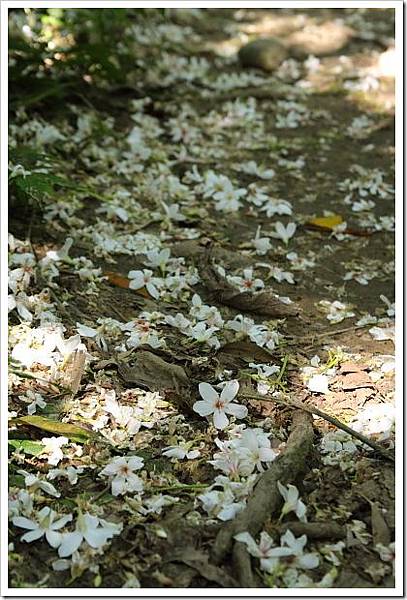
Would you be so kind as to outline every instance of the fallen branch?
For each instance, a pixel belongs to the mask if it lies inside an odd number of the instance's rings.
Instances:
[[[391,452],[384,448],[379,444],[371,440],[362,434],[356,431],[335,418],[322,411],[315,406],[291,400],[287,402],[283,400],[275,398],[269,398],[261,395],[251,394],[241,394],[241,396],[252,399],[268,402],[274,402],[289,407],[303,410],[311,414],[315,414],[352,436],[373,449],[384,458],[393,462],[395,461],[395,459]]]
[[[261,530],[266,520],[280,510],[283,500],[276,483],[280,481],[283,485],[294,481],[306,471],[306,461],[311,452],[313,443],[313,436],[312,417],[306,412],[299,410],[293,413],[292,430],[283,453],[273,462],[268,470],[261,474],[255,487],[252,495],[249,499],[245,508],[235,519],[226,523],[220,530],[216,538],[212,552],[212,556],[215,563],[219,564],[231,549],[233,544],[233,537],[238,533],[248,531],[252,536],[256,536]],[[240,547],[242,543],[236,542],[233,553],[234,567],[243,588],[253,586],[253,575],[248,567],[246,554]]]

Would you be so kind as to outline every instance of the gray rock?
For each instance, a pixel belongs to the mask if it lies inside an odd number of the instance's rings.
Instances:
[[[283,44],[276,38],[271,37],[269,38],[261,38],[248,43],[240,49],[238,55],[242,66],[258,68],[267,71],[272,71],[278,68],[281,63],[287,58],[288,54],[287,50]]]

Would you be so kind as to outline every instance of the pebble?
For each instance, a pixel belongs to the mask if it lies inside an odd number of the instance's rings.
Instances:
[[[267,71],[272,71],[278,68],[281,63],[287,58],[288,52],[284,45],[276,38],[271,37],[269,38],[260,38],[248,43],[241,48],[238,53],[239,59],[243,67],[249,67],[258,68]]]

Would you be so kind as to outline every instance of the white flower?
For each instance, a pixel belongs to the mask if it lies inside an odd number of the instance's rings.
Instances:
[[[82,514],[80,513],[77,518],[75,532],[66,533],[62,534],[62,539],[58,549],[58,553],[60,557],[64,557],[72,555],[79,547],[84,540],[93,548],[100,548],[106,544],[107,540],[120,533],[122,529],[122,525],[108,522],[91,515],[88,513]]]
[[[23,475],[25,479],[25,484],[27,488],[29,488],[30,493],[34,493],[36,490],[40,489],[49,494],[55,497],[60,497],[60,493],[56,490],[54,486],[48,482],[43,481],[36,476],[24,470],[18,470],[17,473]]]
[[[203,195],[205,199],[212,196],[216,193],[230,190],[234,189],[232,183],[229,178],[223,175],[216,175],[212,170],[205,172],[205,180],[203,186]]]
[[[182,444],[170,446],[165,448],[162,453],[165,456],[172,458],[181,459],[181,460],[185,458],[190,459],[194,459],[200,456],[200,451],[197,449],[193,450],[189,450],[191,443],[180,443]]]
[[[269,365],[263,364],[249,363],[249,367],[254,368],[256,369],[258,374],[262,377],[269,377],[280,371],[280,368],[276,365]]]
[[[39,262],[45,264],[47,260],[55,261],[59,262],[60,261],[67,261],[71,260],[69,256],[69,251],[73,243],[73,238],[67,238],[63,246],[59,250],[55,251],[51,250],[46,253],[46,257]]]
[[[136,412],[134,408],[130,406],[125,406],[118,403],[116,399],[116,394],[114,390],[104,390],[105,410],[113,416],[117,425],[126,429],[130,435],[136,434],[139,430],[141,425],[140,421],[135,416]]]
[[[267,532],[262,531],[260,535],[260,542],[258,545],[248,532],[242,532],[234,536],[234,539],[242,543],[246,544],[248,551],[252,556],[260,559],[260,569],[270,572],[278,565],[278,558],[274,557],[272,551],[274,547],[274,542]]]
[[[234,190],[232,186],[227,189],[215,193],[214,198],[216,201],[215,206],[216,210],[227,212],[233,212],[239,209],[241,206],[240,198],[246,195],[247,191],[243,188],[235,189]]]
[[[395,407],[389,404],[377,404],[373,405],[368,405],[351,420],[351,427],[357,431],[365,435],[378,437],[379,440],[384,440],[389,438],[395,423],[396,412],[395,411]]]
[[[375,326],[370,329],[369,328],[369,332],[373,338],[374,339],[378,341],[382,341],[389,340],[394,341],[395,335],[395,330],[394,326],[389,326],[385,328]]]
[[[61,477],[66,477],[71,485],[75,485],[78,480],[78,475],[82,473],[84,469],[81,467],[77,468],[73,466],[69,466],[65,469],[51,469],[47,474],[47,478],[51,480]]]
[[[161,250],[152,250],[145,253],[148,260],[144,260],[144,264],[148,267],[153,268],[159,268],[163,273],[166,269],[166,266],[170,258],[170,250],[166,248]],[[145,269],[144,273],[146,274],[147,272]]]
[[[237,450],[252,466],[252,470],[256,467],[261,472],[263,471],[262,462],[268,462],[272,461],[276,458],[277,454],[271,447],[267,434],[260,428],[249,428],[244,430],[240,437],[232,444],[237,448]]]
[[[150,496],[144,503],[145,507],[143,506],[140,507],[139,512],[144,515],[145,514],[155,513],[156,514],[161,514],[163,508],[178,502],[179,498],[177,497],[160,494]]]
[[[238,167],[245,173],[255,175],[262,179],[272,179],[276,172],[272,169],[267,169],[258,165],[255,161],[249,161],[243,164]]]
[[[319,556],[315,553],[310,553],[304,554],[303,552],[304,548],[307,543],[307,537],[305,534],[298,538],[296,538],[288,528],[284,535],[282,535],[280,539],[281,547],[273,549],[272,554],[275,557],[295,556],[295,560],[290,560],[290,565],[295,568],[296,567],[304,569],[313,569],[319,565]]]
[[[291,272],[287,271],[283,271],[280,267],[275,266],[271,266],[270,269],[270,274],[274,279],[280,283],[284,281],[286,281],[290,284],[294,284],[295,282],[294,278]]]
[[[260,237],[261,228],[260,225],[257,229],[255,238],[251,240],[256,250],[257,254],[261,255],[265,255],[271,248],[271,244],[270,239],[269,237]]]
[[[220,343],[216,336],[212,334],[220,329],[216,327],[208,327],[206,322],[203,321],[198,323],[185,332],[184,333],[189,336],[201,343],[205,342],[214,347],[219,349]]]
[[[243,271],[244,277],[235,277],[229,276],[228,280],[235,285],[242,291],[248,291],[246,290],[256,291],[264,287],[264,283],[261,279],[257,279],[253,277],[253,268],[248,268]]]
[[[261,210],[265,212],[267,217],[270,217],[276,214],[283,215],[292,215],[292,210],[291,205],[288,201],[274,198],[269,198],[264,204]],[[274,238],[279,236],[273,235]]]
[[[279,342],[279,334],[275,331],[269,330],[266,326],[260,325],[254,325],[249,329],[248,333],[250,340],[257,344],[260,348],[264,346],[272,351]]]
[[[111,204],[105,204],[94,211],[99,214],[101,213],[105,213],[107,218],[109,219],[117,217],[123,222],[127,222],[129,217],[127,212],[124,208],[119,206],[115,206]]]
[[[29,299],[25,293],[26,292],[19,292],[17,295],[11,294],[8,295],[8,312],[10,312],[16,308],[18,313],[23,320],[31,323],[33,319],[33,315],[28,309],[27,305],[29,305]]]
[[[47,404],[44,400],[41,394],[34,392],[28,389],[24,396],[19,396],[19,399],[25,402],[30,402],[27,408],[28,415],[32,415],[36,413],[37,407],[41,408],[45,408]]]
[[[188,331],[191,326],[191,321],[185,317],[182,313],[177,313],[175,317],[170,315],[166,315],[164,319],[166,324],[179,329],[184,333]]]
[[[324,312],[328,313],[326,317],[330,322],[334,323],[338,323],[347,318],[354,316],[354,313],[351,311],[349,306],[339,301],[332,302],[325,300],[321,300],[318,304]]]
[[[25,517],[13,517],[12,522],[15,526],[29,530],[28,532],[21,537],[21,540],[29,543],[41,538],[45,535],[47,541],[53,548],[57,548],[60,544],[62,539],[62,534],[58,532],[65,524],[72,520],[72,515],[67,515],[57,520],[58,514],[46,506],[41,509],[37,515],[37,520],[32,520]]]
[[[236,502],[231,490],[227,489],[223,491],[216,490],[208,491],[198,496],[198,499],[202,502],[204,510],[211,516],[219,519],[225,521],[233,519],[240,512],[245,508],[245,501]]]
[[[309,380],[307,384],[308,389],[312,392],[322,393],[323,394],[327,394],[329,391],[328,387],[329,379],[326,375],[317,374],[312,376]]]
[[[284,224],[279,221],[275,223],[275,232],[271,234],[274,237],[282,240],[287,245],[289,240],[295,234],[296,228],[296,224],[293,222],[288,223],[286,227]]]
[[[249,317],[245,317],[239,313],[233,320],[228,320],[225,326],[227,329],[231,329],[239,333],[244,333],[248,334],[249,332],[255,324],[253,320]]]
[[[178,221],[183,221],[185,220],[185,216],[180,212],[179,204],[177,203],[173,203],[169,205],[165,204],[162,200],[161,203],[165,211],[167,218],[171,220]]]
[[[160,293],[157,287],[161,285],[161,280],[156,277],[152,277],[153,274],[151,270],[146,269],[142,271],[140,270],[133,270],[128,273],[128,278],[130,279],[129,288],[132,289],[139,289],[145,287],[150,295],[157,300],[160,296]]]
[[[45,444],[41,454],[48,454],[48,464],[57,465],[64,457],[63,452],[60,447],[69,443],[69,439],[64,436],[59,436],[61,437],[42,438],[42,443]]]
[[[114,497],[127,492],[141,492],[143,489],[143,481],[133,472],[143,467],[144,462],[142,458],[135,456],[128,457],[115,457],[99,474],[103,476],[112,477],[112,493]]]
[[[203,382],[199,384],[199,391],[203,400],[194,403],[193,408],[200,416],[208,416],[213,414],[213,418],[214,426],[218,429],[224,429],[229,424],[229,420],[225,413],[233,415],[237,418],[245,418],[248,413],[247,408],[232,402],[237,394],[239,388],[239,384],[237,380],[232,380],[225,384],[220,395],[209,383]]]
[[[395,315],[395,302],[391,303],[386,296],[382,295],[380,295],[380,299],[386,304],[387,308],[386,312],[389,317],[394,317]]]
[[[97,329],[87,326],[77,322],[76,325],[76,329],[79,335],[83,337],[87,337],[92,339],[94,338],[96,343],[102,350],[106,352],[108,348],[107,343],[104,337],[101,332]],[[73,336],[74,338],[77,336]]]
[[[291,484],[287,484],[287,487],[283,486],[278,480],[277,482],[277,486],[279,490],[285,501],[281,513],[281,517],[291,512],[295,512],[300,521],[307,522],[306,513],[306,507],[299,497],[299,493],[297,488]]]

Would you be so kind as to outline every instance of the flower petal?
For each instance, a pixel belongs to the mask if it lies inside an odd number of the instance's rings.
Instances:
[[[35,522],[24,517],[13,517],[12,522],[15,526],[31,530],[37,529],[39,524]]]
[[[220,411],[219,409],[215,409],[213,414],[213,418],[214,426],[218,429],[222,429],[226,428],[229,423],[229,421],[224,411]]]
[[[229,414],[233,415],[238,418],[243,418],[247,417],[248,411],[247,407],[233,403],[232,403],[225,406],[224,411]]]
[[[203,382],[199,384],[199,392],[202,398],[207,402],[214,404],[219,400],[219,395],[215,389],[214,390],[213,386],[208,383],[204,382]]]
[[[57,548],[60,544],[62,540],[62,534],[58,532],[51,530],[47,530],[45,536],[50,546],[54,548]]]
[[[21,537],[21,541],[25,541],[25,542],[29,543],[38,539],[42,537],[44,533],[44,530],[40,529],[36,529],[31,531],[30,531],[25,534]]]
[[[214,408],[211,403],[210,403],[206,401],[198,401],[193,404],[193,410],[199,414],[201,416],[207,416],[213,413],[214,412]]]
[[[62,542],[58,550],[58,554],[60,557],[64,557],[72,555],[79,547],[83,540],[83,536],[80,532],[76,531],[71,533],[62,534]]]
[[[239,389],[239,384],[238,380],[233,380],[228,382],[227,382],[223,389],[221,393],[221,397],[222,401],[231,402],[235,397]]]

